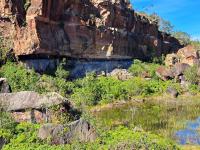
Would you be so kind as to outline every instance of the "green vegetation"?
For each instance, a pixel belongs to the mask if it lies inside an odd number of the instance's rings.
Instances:
[[[174,86],[180,93],[182,90],[179,84],[169,81],[165,82],[158,79],[155,73],[156,68],[160,65],[149,63],[143,63],[137,60],[130,68],[129,70],[135,77],[132,78],[126,81],[121,81],[112,77],[105,77],[103,76],[97,77],[93,74],[88,75],[82,79],[78,79],[74,82],[70,82],[65,79],[68,75],[68,72],[64,71],[60,66],[56,72],[56,76],[42,75],[37,74],[32,70],[26,70],[22,64],[8,63],[1,68],[0,73],[1,76],[7,78],[12,90],[15,92],[18,91],[26,91],[26,90],[39,92],[40,93],[53,92],[57,92],[64,96],[70,97],[78,106],[90,106],[105,103],[109,103],[120,100],[129,100],[136,96],[148,96],[157,95],[165,92],[168,86]],[[147,80],[143,78],[143,75],[147,75],[149,77],[153,79]]]
[[[23,0],[24,6],[24,10],[27,11],[28,9],[31,5],[31,4],[30,0]]]
[[[188,68],[184,73],[186,80],[190,82],[192,84],[198,84],[198,83],[200,80],[200,78],[198,74],[198,67],[196,64],[195,66]]]
[[[7,58],[7,54],[10,49],[12,45],[9,39],[6,39],[2,37],[1,32],[0,34],[0,66],[6,62],[9,58]]]
[[[133,76],[141,76],[139,77],[150,76],[148,77],[153,78],[158,79],[156,75],[156,69],[160,66],[159,64],[151,63],[146,63],[139,60],[134,60],[134,61],[130,68],[129,67],[129,72],[131,72]]]
[[[68,73],[67,71],[63,71],[61,67],[59,66],[57,71],[56,72],[56,76],[42,75],[39,74],[30,69],[26,69],[23,65],[24,64],[18,64],[10,62],[7,62],[0,70],[0,76],[3,77],[7,78],[13,92],[24,91],[35,91],[40,93],[53,92],[57,92],[65,96],[66,92],[68,92],[70,89],[71,83],[65,81],[67,80],[62,77],[67,77]]]
[[[172,141],[168,140],[156,135],[144,132],[134,132],[131,130],[127,128],[123,127],[119,127],[113,130],[111,130],[107,132],[102,133],[99,139],[98,138],[95,142],[89,143],[81,143],[75,142],[69,145],[69,144],[57,146],[55,145],[50,145],[46,144],[49,142],[40,141],[37,137],[37,131],[39,127],[39,125],[35,125],[28,123],[21,123],[17,125],[16,125],[9,140],[9,144],[5,145],[3,149],[4,150],[11,150],[15,149],[26,150],[31,150],[35,149],[42,150],[63,150],[82,149],[86,149],[84,150],[91,149],[95,150],[100,149],[121,149],[123,148],[128,149],[132,148],[137,149],[147,149],[151,150],[152,149],[162,150],[175,149],[173,150],[179,149]],[[0,132],[0,137],[2,137],[2,132]]]
[[[200,90],[198,84],[200,80],[198,73],[198,66],[194,66],[186,70],[184,74],[187,80],[190,84],[186,89],[179,84],[172,80],[167,81],[163,81],[158,78],[156,74],[157,68],[164,63],[164,56],[155,59],[155,49],[149,49],[149,55],[152,62],[142,62],[135,59],[128,71],[134,76],[126,81],[119,80],[113,77],[99,76],[95,74],[88,74],[85,78],[69,81],[69,71],[65,70],[67,62],[65,59],[61,62],[54,74],[50,75],[36,73],[34,70],[25,68],[23,64],[10,61],[8,56],[11,49],[11,45],[9,39],[3,39],[0,35],[0,77],[6,77],[13,92],[26,91],[35,91],[41,93],[56,92],[70,99],[72,103],[76,105],[82,112],[82,117],[93,125],[98,133],[99,137],[95,142],[82,143],[75,141],[69,144],[57,145],[51,145],[50,140],[42,141],[38,138],[37,134],[41,124],[34,124],[25,122],[21,123],[16,123],[11,116],[10,112],[6,112],[5,106],[0,106],[0,138],[4,138],[6,143],[2,150],[13,150],[17,149],[22,150],[62,150],[81,149],[85,150],[120,149],[136,149],[159,150],[175,150],[180,148],[175,143],[168,139],[173,137],[175,130],[182,129],[187,121],[198,117],[200,112],[199,97],[196,98],[194,105],[190,100],[190,105],[182,99],[176,102],[172,101],[170,105],[164,104],[164,97],[158,105],[153,103],[153,98],[158,97],[164,94],[168,87],[172,87],[177,90],[180,94],[186,91],[195,94],[199,94]],[[179,40],[182,45],[186,45],[191,44],[200,50],[200,42],[191,40],[190,35],[184,32],[175,32],[171,23],[155,14],[148,15],[143,13],[150,21],[156,23],[159,27],[160,31],[170,34]],[[56,106],[48,109],[54,116],[53,123],[60,124],[66,124],[76,118],[70,114],[61,112],[59,107]],[[24,6],[26,12],[31,5],[30,0],[23,0]],[[106,106],[96,112],[95,109]],[[25,19],[21,26],[26,26]],[[63,26],[62,22],[59,26]]]
[[[190,44],[191,38],[189,34],[188,33],[179,31],[180,32],[176,32],[172,33],[173,36],[179,40],[179,41],[182,45],[186,45]]]
[[[86,106],[92,106],[100,104],[110,103],[122,100],[129,100],[135,97],[141,96],[140,97],[156,95],[163,93],[169,85],[173,85],[177,87],[177,89],[182,90],[179,86],[171,81],[165,82],[156,78],[155,71],[159,65],[151,63],[143,63],[137,60],[134,65],[131,66],[130,71],[135,77],[125,81],[118,80],[112,77],[108,77],[102,76],[98,77],[94,74],[88,74],[85,78],[76,80],[72,82],[65,80],[68,78],[69,72],[64,70],[64,63],[61,63],[54,76],[46,75],[41,75],[30,69],[27,69],[21,64],[9,62],[2,66],[0,72],[1,77],[6,77],[14,92],[28,90],[44,93],[49,92],[57,92],[67,97],[71,98],[76,105],[83,110],[87,112]],[[99,128],[100,137],[93,143],[78,143],[76,142],[69,145],[62,145],[58,146],[52,145],[48,145],[48,142],[40,141],[37,137],[37,131],[40,125],[28,123],[24,123],[16,124],[9,115],[3,111],[1,113],[1,124],[0,137],[5,138],[7,143],[4,147],[4,150],[19,149],[24,150],[31,149],[45,149],[49,150],[54,149],[106,149],[136,148],[162,149],[178,149],[174,143],[156,135],[144,132],[135,132],[130,128],[125,127],[113,128],[111,131],[103,128]],[[63,117],[60,123],[65,123],[70,120],[70,116],[64,116],[61,114],[53,114]],[[154,79],[151,80],[146,80],[140,76],[144,72]],[[93,116],[89,121],[94,123],[94,127],[98,123]]]
[[[147,149],[152,150],[150,149],[162,150],[175,149],[173,150],[180,149],[173,142],[160,136],[159,136],[142,131],[143,132],[134,131],[126,127],[118,127],[109,131],[105,130],[101,130],[99,137],[96,141],[87,143],[80,143],[75,141],[74,143],[63,145],[55,146],[57,145],[49,145],[49,141],[42,141],[37,137],[37,133],[40,126],[39,124],[25,123],[18,123],[20,124],[15,123],[9,115],[9,113],[4,113],[3,114],[1,110],[1,121],[0,137],[6,139],[6,144],[3,148],[3,150],[11,150],[15,149],[26,150],[31,150],[35,149],[42,150],[59,150],[86,149],[84,150],[91,149],[95,150],[98,149],[121,149],[123,148],[128,149],[132,148],[137,149]],[[10,124],[4,124],[8,120],[12,120],[6,123]]]
[[[136,96],[141,96],[141,97],[161,94],[166,91],[167,87],[171,85],[172,86],[177,88],[177,90],[181,92],[181,88],[178,84],[171,81],[163,82],[165,81],[151,79],[153,80],[146,80],[140,77],[133,77],[133,78],[126,81],[121,81],[111,77],[102,77],[96,78],[90,75],[85,78],[84,79],[77,82],[74,90],[72,96],[73,101],[79,106],[102,104],[103,103],[111,103],[115,101],[124,100],[129,100]]]
[[[99,107],[92,108],[91,111],[96,120],[95,120],[97,128],[99,129],[109,130],[117,126],[121,125],[126,126],[130,128],[135,128],[135,130],[143,131],[151,131],[152,133],[161,135],[168,138],[174,138],[174,134],[176,131],[184,128],[187,121],[198,117],[200,112],[200,105],[199,96],[193,96],[191,101],[191,95],[186,97],[184,96],[179,97],[175,102],[168,97],[164,97],[153,97],[148,100],[144,102],[136,101],[131,101],[117,105],[113,105],[112,108],[106,106],[102,107],[101,111],[94,111],[99,109]],[[187,99],[190,99],[188,102]]]
[[[200,41],[198,40],[193,40],[193,42],[192,40],[190,44],[194,46],[199,52],[200,50]]]

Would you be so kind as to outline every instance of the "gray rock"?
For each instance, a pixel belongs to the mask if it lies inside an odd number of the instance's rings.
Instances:
[[[5,143],[6,142],[4,138],[0,137],[0,150],[2,149]]]
[[[38,136],[41,140],[51,140],[48,142],[51,142],[51,144],[63,144],[65,143],[64,136],[64,127],[61,125],[50,124],[46,124],[44,125],[39,129]]]
[[[184,73],[190,66],[188,64],[182,63],[179,63],[175,64],[173,68],[170,70],[172,71],[174,76],[177,77],[184,74]]]
[[[4,93],[0,94],[0,103],[6,107],[7,111],[13,111],[29,109],[39,109],[45,107],[49,107],[54,105],[58,105],[63,103],[67,101],[65,98],[60,95],[56,93],[48,93],[44,95],[41,95],[35,92],[29,91],[21,91],[23,92],[11,93]]]
[[[65,142],[69,143],[74,140],[77,140],[81,142],[89,142],[94,141],[97,137],[97,135],[93,127],[86,121],[82,119],[80,119],[76,121],[71,123],[68,125],[69,129],[69,130],[65,136],[65,137],[67,141]]]
[[[172,87],[168,87],[166,92],[172,96],[172,97],[177,98],[179,94],[177,90],[176,89]]]
[[[0,93],[10,93],[11,91],[11,89],[8,83],[6,78],[0,78]]]
[[[93,127],[86,121],[82,119],[80,119],[78,120],[73,122],[65,126],[61,125],[48,124],[44,125],[39,129],[38,136],[41,140],[45,140],[49,139],[51,140],[51,144],[63,144],[70,143],[75,140],[75,141],[84,142],[89,142],[94,141],[97,137],[97,135]]]

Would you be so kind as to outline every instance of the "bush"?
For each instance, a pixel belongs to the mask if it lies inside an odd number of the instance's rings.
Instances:
[[[57,68],[56,72],[55,73],[56,77],[63,79],[61,78],[66,79],[69,77],[69,71],[67,71],[64,69],[64,65],[67,64],[66,58],[65,60],[64,58]]]
[[[198,75],[198,66],[196,65],[192,67],[189,67],[184,73],[186,80],[192,84],[197,84],[200,80],[199,76]]]
[[[34,72],[33,70],[29,70],[25,69],[22,65],[18,64],[19,65],[12,63],[9,62],[1,68],[0,72],[1,76],[2,76],[8,79],[8,81],[11,87],[12,91],[16,92],[19,91],[26,91],[37,90],[36,86],[35,86],[39,79],[39,75]]]
[[[150,80],[145,80],[144,78],[138,77],[134,77],[126,81],[117,80],[117,79],[110,77],[95,77],[91,75],[88,76],[82,79],[77,80],[73,90],[73,95],[72,93],[71,98],[77,105],[78,106],[90,106],[105,103],[109,103],[120,100],[128,100],[136,96],[148,96],[161,94],[166,91],[167,87],[172,86],[176,88],[179,92],[182,92],[182,89],[180,85],[172,82],[173,81],[163,81],[154,79]]]
[[[193,42],[192,40],[190,44],[196,48],[194,49],[198,49],[196,50],[200,51],[200,41],[198,40],[193,40]]]
[[[5,63],[7,59],[7,57],[6,56],[12,45],[9,39],[5,39],[1,36],[1,32],[0,34],[0,63],[1,65]]]
[[[130,129],[123,127],[119,127],[113,130],[106,132],[102,132],[99,138],[95,142],[81,143],[76,142],[72,143],[69,145],[49,145],[43,142],[39,141],[38,140],[36,136],[36,129],[38,129],[38,125],[26,124],[28,123],[24,123],[17,125],[16,131],[16,135],[12,140],[11,138],[11,142],[3,147],[3,150],[11,150],[15,149],[26,150],[35,150],[33,149],[42,150],[62,150],[81,149],[85,150],[89,149],[93,150],[102,149],[145,149],[150,150],[154,149],[158,150],[179,149],[172,141],[168,140],[156,135],[144,132],[134,132]]]
[[[66,79],[67,75],[68,77],[68,72],[62,71],[65,69],[59,68],[57,71],[57,75],[56,77],[47,75],[41,75],[33,71],[34,70],[27,69],[21,64],[17,64],[9,62],[8,62],[4,65],[3,65],[0,71],[0,76],[3,77],[7,78],[13,92],[26,91],[35,91],[41,93],[52,92],[56,92],[64,96],[66,96],[66,93],[70,93],[72,92],[73,84],[72,82],[67,82]]]
[[[174,150],[179,149],[172,141],[168,140],[156,135],[147,133],[145,132],[134,132],[131,130],[127,128],[122,127],[118,127],[118,128],[112,131],[107,132],[103,137],[102,143],[104,143],[103,149],[141,149],[154,150],[152,149],[159,150],[167,150],[172,149]]]
[[[101,98],[101,92],[102,94],[101,87],[99,87],[97,83],[99,81],[93,76],[95,75],[91,74],[82,79],[78,79],[76,82],[76,86],[73,91],[73,93],[71,97],[75,103],[79,106],[84,105],[96,105]]]
[[[160,66],[159,64],[151,63],[146,63],[142,62],[139,60],[134,60],[134,61],[130,68],[129,69],[129,73],[130,71],[133,75],[134,76],[141,77],[145,75],[146,74],[147,74],[152,78],[157,78],[156,73],[156,69]]]
[[[173,35],[175,38],[179,40],[180,44],[184,45],[188,45],[190,43],[191,39],[190,35],[188,33],[179,31],[180,32],[174,32]]]

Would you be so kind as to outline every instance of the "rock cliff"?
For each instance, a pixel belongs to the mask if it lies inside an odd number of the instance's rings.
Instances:
[[[166,34],[159,31],[156,23],[149,20],[145,17],[136,13],[131,7],[129,0],[0,0],[0,32],[5,37],[11,37],[14,45],[13,47],[14,51],[17,56],[26,56],[31,55],[65,57],[81,58],[104,59],[116,59],[149,58],[152,54],[158,56],[175,51],[180,48],[179,42],[174,38]]]

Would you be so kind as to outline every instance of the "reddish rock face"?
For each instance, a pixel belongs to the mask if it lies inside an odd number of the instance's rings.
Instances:
[[[25,5],[23,0],[1,0],[0,5],[0,27],[5,28],[6,32],[2,35],[9,34],[13,37],[15,54],[19,56],[26,55],[30,55],[65,56],[80,58],[117,58],[121,59],[134,58],[140,58],[142,59],[147,58],[152,54],[159,56],[162,54],[166,54],[177,50],[180,46],[179,42],[174,38],[164,33],[159,32],[156,24],[151,22],[146,18],[137,14],[131,8],[130,2],[127,0],[60,0],[55,1],[53,0],[29,0]]]

